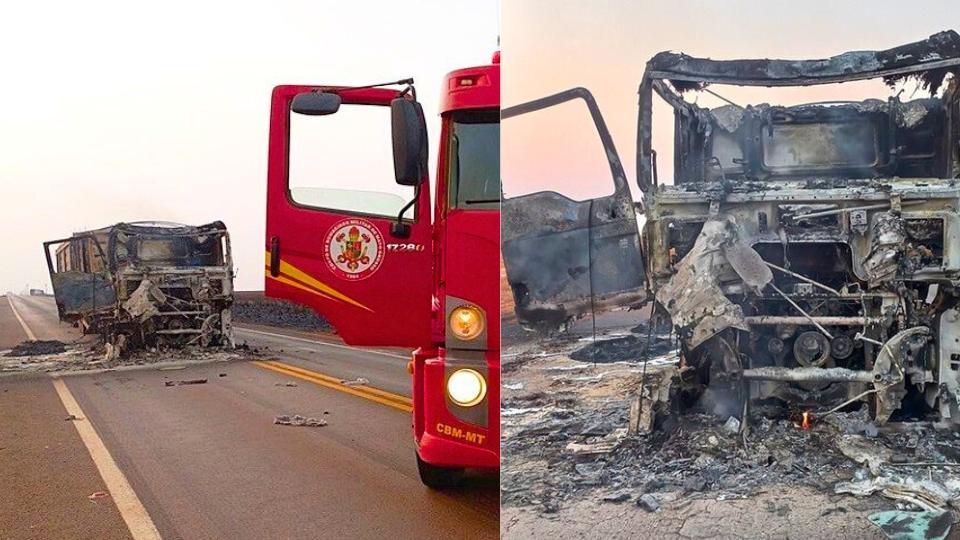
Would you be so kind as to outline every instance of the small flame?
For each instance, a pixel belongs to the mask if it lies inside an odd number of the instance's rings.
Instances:
[[[809,411],[798,412],[792,413],[790,417],[795,428],[805,430],[811,430],[813,417]]]

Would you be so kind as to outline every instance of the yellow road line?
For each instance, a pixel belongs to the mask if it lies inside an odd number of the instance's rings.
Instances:
[[[263,331],[248,327],[241,323],[239,324],[234,324],[234,328],[238,328],[242,331],[277,338],[288,339],[308,343],[319,346],[350,350],[355,349],[355,347],[347,346],[342,344],[332,343],[314,335],[310,337],[299,337],[285,333],[283,334]],[[412,356],[410,354],[402,355],[378,350],[366,349],[362,352],[366,354],[372,354],[400,359],[408,362]],[[309,334],[303,333],[299,334],[309,336]]]
[[[67,412],[80,420],[74,420],[73,423],[94,462],[134,540],[162,540],[160,534],[146,510],[123,473],[119,468],[94,428],[90,419],[82,410],[62,379],[54,378],[53,384]]]
[[[266,361],[253,361],[252,364],[273,371],[311,382],[321,386],[359,397],[409,413],[413,411],[412,400],[406,397],[381,390],[364,386],[353,386],[342,384],[338,379],[313,371],[276,361],[270,360]]]
[[[8,295],[7,298],[11,308],[16,318],[19,322],[27,336],[29,340],[36,342],[37,338],[21,316],[16,308],[10,295]]]

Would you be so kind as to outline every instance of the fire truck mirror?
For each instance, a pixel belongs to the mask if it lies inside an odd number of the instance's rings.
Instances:
[[[327,115],[335,113],[339,110],[342,100],[340,96],[336,94],[319,92],[307,92],[296,95],[291,105],[291,110],[297,113],[307,115],[314,116]]]
[[[422,106],[417,102],[402,97],[391,100],[392,135],[395,173],[396,181],[399,185],[416,186],[422,182],[427,170],[428,150],[426,126]]]

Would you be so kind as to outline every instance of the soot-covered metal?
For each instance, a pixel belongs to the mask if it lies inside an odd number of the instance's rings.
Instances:
[[[603,146],[610,169],[613,192],[610,196],[577,202],[555,192],[541,192],[502,200],[501,205],[501,241],[505,267],[515,300],[515,310],[522,324],[541,329],[553,329],[586,312],[613,306],[643,302],[645,291],[635,208],[625,174],[611,137],[594,98],[585,88],[576,88],[504,110],[501,114],[503,121],[579,99],[587,106]]]
[[[123,223],[101,229],[74,234],[71,238],[44,242],[44,248],[61,321],[79,324],[86,333],[100,333],[108,346],[108,354],[119,354],[122,350],[148,346],[184,346],[188,345],[234,347],[230,307],[233,301],[233,272],[229,235],[222,221],[196,226],[144,222],[131,224]]]
[[[648,64],[640,87],[637,176],[646,220],[638,237],[634,229],[633,200],[617,176],[619,161],[600,118],[597,123],[614,171],[614,196],[576,203],[551,192],[504,200],[503,246],[505,267],[516,298],[519,320],[528,326],[553,325],[608,307],[653,301],[653,321],[672,326],[680,340],[685,383],[727,391],[736,402],[773,398],[806,407],[867,401],[874,419],[883,424],[904,406],[936,412],[944,422],[960,423],[960,104],[960,35],[948,30],[921,41],[882,51],[850,52],[819,60],[712,60],[660,52]],[[710,109],[686,101],[682,94],[716,84],[747,86],[808,86],[875,78],[890,84],[913,78],[931,97],[902,101],[900,93],[889,98],[782,106],[766,104],[728,105]],[[652,104],[655,94],[674,110],[674,178],[670,184],[658,182],[652,138]]]

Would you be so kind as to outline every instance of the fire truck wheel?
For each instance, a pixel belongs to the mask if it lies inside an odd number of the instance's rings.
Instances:
[[[444,489],[453,488],[461,485],[464,477],[464,468],[434,466],[425,462],[417,454],[417,461],[419,473],[422,483],[428,487],[435,489]]]

